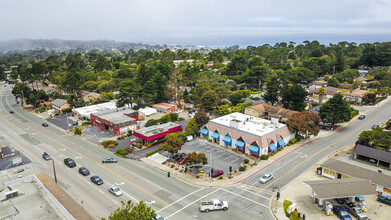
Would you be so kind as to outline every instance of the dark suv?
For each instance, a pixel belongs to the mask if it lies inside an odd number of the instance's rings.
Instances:
[[[102,179],[98,176],[93,176],[89,178],[91,179],[90,180],[94,183],[98,185],[102,185],[104,183]]]
[[[42,156],[43,158],[43,159],[47,160],[51,160],[51,158],[49,154],[45,152],[44,152]]]
[[[72,168],[76,166],[76,164],[74,160],[70,158],[66,158],[65,160],[64,158],[64,164],[70,168]]]
[[[79,173],[83,175],[83,176],[87,176],[91,173],[90,172],[87,168],[83,167],[80,167],[79,169]]]

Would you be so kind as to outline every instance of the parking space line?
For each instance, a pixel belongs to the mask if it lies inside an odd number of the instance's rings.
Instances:
[[[102,194],[104,194],[104,192],[99,189],[98,191]]]
[[[257,204],[266,207],[264,208],[269,208],[269,207],[265,205],[254,200],[248,198],[241,195],[225,189],[223,188],[220,189],[222,190],[237,196],[250,201]]]
[[[169,205],[163,208],[158,211],[156,212],[158,212],[162,211],[178,202],[188,197],[193,194],[198,192],[206,188],[204,187],[201,188],[189,194],[184,197],[180,198],[182,199],[177,200]]]
[[[217,189],[206,195],[190,203],[184,207],[173,213],[165,218],[165,219],[169,219],[169,218],[183,210],[191,205],[192,205],[196,202],[197,202],[202,199],[208,196],[213,194],[218,191],[222,189],[223,188],[218,188],[220,189]]]

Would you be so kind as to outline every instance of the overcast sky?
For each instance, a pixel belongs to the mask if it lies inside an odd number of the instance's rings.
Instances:
[[[9,40],[21,38],[36,39],[99,40],[114,40],[155,44],[225,46],[238,44],[242,46],[294,41],[300,43],[304,40],[317,40],[323,43],[343,41],[368,42],[378,42],[391,41],[391,0],[235,0],[142,0],[136,1],[128,0],[0,0],[1,9],[0,18],[0,40]]]

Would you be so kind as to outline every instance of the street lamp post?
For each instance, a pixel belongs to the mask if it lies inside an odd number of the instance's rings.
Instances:
[[[281,159],[280,175],[279,182],[278,192],[280,192],[281,181],[282,177],[282,173],[283,159]]]

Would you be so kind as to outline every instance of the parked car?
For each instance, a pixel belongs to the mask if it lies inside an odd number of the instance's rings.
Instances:
[[[344,204],[345,209],[355,217],[359,220],[367,220],[368,218],[365,212],[359,207],[355,205],[354,205],[351,207],[350,203],[345,203],[347,204]]]
[[[224,174],[223,170],[213,170],[212,174],[212,178],[214,178],[220,176]]]
[[[74,160],[70,158],[66,158],[65,160],[64,158],[64,164],[70,168],[72,168],[76,166],[76,164]]]
[[[156,217],[152,218],[152,220],[164,220],[164,218],[157,214],[156,213]]]
[[[123,193],[119,188],[115,186],[111,186],[109,189],[109,192],[116,196],[121,196]]]
[[[379,127],[379,125],[372,125],[372,127],[370,128],[374,129]]]
[[[352,220],[351,216],[340,206],[339,205],[335,205],[332,210],[334,214],[338,216],[340,219],[345,220]]]
[[[264,174],[260,179],[259,182],[263,184],[264,184],[273,179],[273,174],[271,173],[266,173],[268,174]]]
[[[223,201],[220,199],[214,199],[210,201],[201,202],[200,207],[200,211],[203,212],[203,211],[207,213],[212,210],[221,210],[221,209],[225,211],[228,209],[228,203],[227,201]]]
[[[174,162],[175,162],[180,159],[179,154],[176,154],[170,157],[172,158],[170,160]]]
[[[117,163],[118,161],[116,158],[112,157],[106,157],[102,159],[102,163]]]
[[[87,176],[90,175],[90,171],[86,168],[84,167],[80,167],[79,169],[79,173],[83,175],[83,176]]]
[[[382,196],[382,194],[379,195],[377,200],[380,202],[390,205],[391,205],[391,197],[389,196]]]
[[[180,163],[180,165],[184,164],[184,162],[187,156],[183,156],[185,157],[179,157],[181,158],[177,160],[179,161],[177,161],[179,165]]]
[[[364,115],[360,115],[358,119],[362,120],[365,119],[366,116]]]
[[[343,204],[347,202],[348,200],[348,198],[336,198],[336,200],[339,204]]]
[[[45,152],[44,152],[42,156],[43,158],[43,159],[47,160],[51,160],[51,158],[49,154]]]
[[[12,110],[10,110],[9,113],[12,114],[15,112]]]
[[[92,182],[98,185],[102,185],[104,183],[102,179],[98,176],[91,176],[90,179]]]
[[[42,123],[43,128],[44,127],[48,127],[48,123]]]
[[[374,159],[369,159],[368,161],[371,163],[376,164],[378,162]]]

